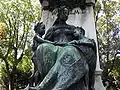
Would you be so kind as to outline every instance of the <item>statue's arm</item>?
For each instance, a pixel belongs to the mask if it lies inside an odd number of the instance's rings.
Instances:
[[[37,35],[36,34],[35,38],[37,42],[42,43],[49,43],[54,44],[54,42],[47,40],[46,40],[42,38]]]
[[[44,39],[47,40],[55,42],[54,41],[54,27],[53,27],[49,29],[45,35]]]
[[[49,43],[54,45],[63,46],[68,44],[65,42],[61,43],[63,42],[55,42],[48,40],[42,38],[37,35],[34,37],[37,42],[41,44],[42,43]]]
[[[82,38],[84,39],[74,40],[68,43],[69,44],[81,45],[85,45],[92,46],[92,47],[96,45],[95,44],[94,40],[86,38]]]

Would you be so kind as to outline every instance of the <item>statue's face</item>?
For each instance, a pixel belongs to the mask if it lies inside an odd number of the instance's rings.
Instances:
[[[74,36],[78,38],[80,37],[80,31],[76,28],[74,31]]]
[[[69,12],[67,8],[61,8],[59,15],[59,18],[62,20],[66,21],[68,18],[68,16]]]
[[[82,38],[84,36],[83,32],[84,31],[80,29],[82,28],[77,27],[74,31],[74,36],[80,38]]]

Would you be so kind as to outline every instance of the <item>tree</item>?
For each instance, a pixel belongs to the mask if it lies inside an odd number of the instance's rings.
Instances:
[[[107,90],[119,90],[120,88],[120,58],[118,56],[118,50],[120,50],[120,34],[119,36],[120,29],[119,25],[120,21],[120,16],[119,12],[120,6],[120,1],[104,0],[101,2],[98,0],[97,5],[95,6],[97,6],[95,14],[96,14],[96,23],[97,33],[99,45],[99,54],[100,58],[101,66],[103,70],[102,79],[103,77],[103,83],[107,88]]]
[[[0,70],[1,80],[0,80],[9,90],[13,90],[15,88],[20,87],[25,84],[25,85],[28,84],[23,81],[25,81],[29,82],[27,80],[30,75],[30,69],[32,68],[31,63],[31,49],[30,47],[32,34],[31,31],[34,23],[38,21],[40,18],[40,6],[36,4],[32,4],[35,3],[35,0],[0,0],[0,9],[1,7],[0,14],[0,23],[1,21],[0,28],[0,32],[2,32],[0,35],[1,38],[0,43],[0,62],[1,60]]]

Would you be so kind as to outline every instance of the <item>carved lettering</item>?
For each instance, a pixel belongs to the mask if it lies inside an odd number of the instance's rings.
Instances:
[[[73,15],[77,14],[81,14],[82,12],[78,10],[74,10],[73,12],[70,12],[70,14],[75,14]]]

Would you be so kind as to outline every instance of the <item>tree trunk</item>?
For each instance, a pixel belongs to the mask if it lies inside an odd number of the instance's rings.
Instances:
[[[9,90],[14,90],[14,83],[13,79],[10,79],[9,82]]]

